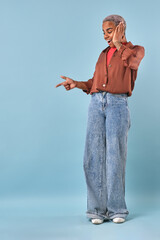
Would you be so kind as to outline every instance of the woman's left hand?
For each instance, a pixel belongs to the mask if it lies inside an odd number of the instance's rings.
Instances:
[[[124,23],[122,22],[120,22],[118,26],[116,28],[114,32],[113,39],[112,38],[113,44],[118,41],[119,42],[123,42],[125,38],[124,29]]]

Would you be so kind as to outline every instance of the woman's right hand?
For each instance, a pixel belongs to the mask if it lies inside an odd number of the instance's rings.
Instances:
[[[58,84],[55,86],[56,88],[62,85],[64,86],[66,90],[70,90],[76,87],[76,81],[70,78],[63,76],[59,76],[62,78],[66,80],[66,81],[63,82]]]

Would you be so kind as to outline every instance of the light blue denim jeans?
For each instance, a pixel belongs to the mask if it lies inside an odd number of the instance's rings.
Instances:
[[[128,98],[127,94],[113,94],[101,91],[100,92],[92,94],[88,109],[88,116],[87,129],[84,154],[83,165],[87,187],[87,211],[86,213],[88,218],[110,219],[117,217],[121,217],[126,218],[129,213],[126,206],[125,197],[125,173],[127,153],[127,143],[128,131],[131,126],[130,111],[128,105]]]

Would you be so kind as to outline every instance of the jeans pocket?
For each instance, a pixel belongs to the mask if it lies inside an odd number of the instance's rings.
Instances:
[[[111,94],[110,97],[111,103],[113,104],[117,104],[120,105],[118,104],[128,105],[128,98],[127,94]]]

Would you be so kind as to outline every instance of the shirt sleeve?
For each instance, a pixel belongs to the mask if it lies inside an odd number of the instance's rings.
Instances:
[[[92,87],[93,82],[93,78],[95,77],[92,78],[87,81],[82,81],[82,84],[83,82],[86,86],[87,90],[81,90],[87,94],[89,94]]]
[[[91,78],[87,81],[82,81],[82,84],[83,82],[86,86],[87,90],[81,90],[87,94],[89,94],[93,84],[94,78],[96,71],[97,64],[96,62],[95,70],[92,78]],[[97,62],[98,62],[98,61],[97,60]]]
[[[102,51],[98,58],[97,62],[96,63],[94,73],[92,78],[91,78],[87,81],[82,81],[86,86],[87,90],[81,90],[87,94],[89,94],[91,90],[93,83],[95,74],[96,74],[97,65],[103,53],[103,51]]]
[[[137,70],[141,61],[143,58],[145,54],[145,50],[143,46],[141,46],[135,45],[133,49],[126,47],[128,46],[122,45],[119,49],[118,51],[122,60],[123,60],[125,68],[126,67],[128,67],[132,69]]]

